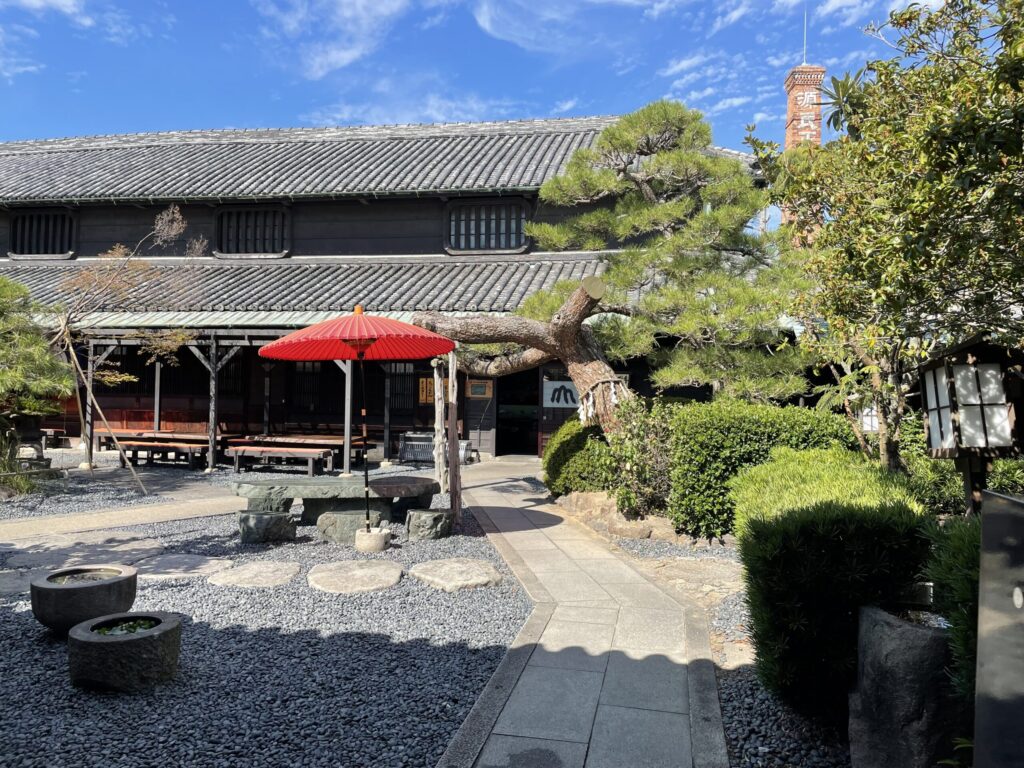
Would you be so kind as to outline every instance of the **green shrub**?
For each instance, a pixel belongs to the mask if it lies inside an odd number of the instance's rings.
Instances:
[[[618,510],[629,516],[666,515],[671,475],[670,469],[671,453],[664,448],[671,440],[671,415],[674,408],[658,398],[649,406],[642,398],[633,398],[622,403],[616,411],[617,427],[608,437],[609,447],[616,466],[614,485]]]
[[[801,712],[841,725],[847,715],[847,694],[856,674],[858,615],[860,606],[889,602],[914,582],[928,555],[928,542],[922,532],[925,520],[906,504],[894,503],[873,507],[834,503],[823,503],[790,511],[784,516],[768,519],[752,518],[747,521],[747,533],[739,542],[750,610],[757,673],[764,684]]]
[[[855,445],[853,434],[845,420],[838,415],[806,408],[753,405],[735,401],[717,401],[710,403],[688,405],[674,409],[671,418],[671,444],[666,448],[652,445],[652,450],[671,450],[671,489],[668,500],[668,513],[679,529],[694,536],[717,537],[732,530],[733,508],[728,496],[727,482],[743,467],[767,461],[772,449],[779,446],[797,449]]]
[[[977,644],[981,526],[979,516],[952,518],[942,525],[932,523],[927,531],[933,549],[923,572],[924,578],[934,584],[935,610],[950,622],[949,637],[951,656],[951,673],[954,689],[966,705],[968,711],[973,709]]]
[[[735,508],[734,531],[740,538],[745,534],[749,520],[779,517],[794,510],[826,502],[863,507],[875,507],[888,504],[902,504],[919,513],[923,510],[920,504],[907,489],[902,477],[889,474],[857,453],[840,447],[827,449],[811,449],[800,451],[789,448],[775,448],[768,462],[743,468],[729,483],[731,500]]]
[[[562,495],[576,491],[592,491],[607,490],[612,487],[613,473],[611,454],[599,426],[584,426],[577,418],[570,418],[552,436],[547,443],[542,460],[546,484],[554,495]]]

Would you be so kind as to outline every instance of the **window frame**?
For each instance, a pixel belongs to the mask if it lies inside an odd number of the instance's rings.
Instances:
[[[68,260],[74,257],[77,249],[79,233],[79,225],[77,211],[72,208],[16,208],[8,209],[9,216],[8,223],[8,248],[6,254],[10,260]],[[15,223],[18,218],[33,215],[58,215],[66,217],[69,223],[68,243],[70,247],[67,251],[55,253],[19,253],[15,251]]]
[[[527,197],[508,197],[474,198],[463,198],[451,200],[445,205],[443,224],[444,228],[443,245],[445,252],[451,255],[519,254],[529,251],[532,245],[532,240],[525,232],[525,225],[522,234],[523,241],[521,245],[514,248],[459,249],[451,241],[451,218],[454,212],[461,208],[471,208],[483,206],[510,205],[519,205],[524,212],[523,221],[524,225],[532,220],[535,212],[535,207]]]
[[[220,259],[279,259],[289,257],[292,252],[292,236],[293,228],[291,206],[279,203],[254,205],[226,205],[218,206],[215,212],[214,241],[215,247],[210,250],[214,257]],[[283,234],[283,250],[272,252],[227,252],[219,250],[222,239],[224,216],[228,214],[257,211],[270,211],[281,213],[284,219]]]

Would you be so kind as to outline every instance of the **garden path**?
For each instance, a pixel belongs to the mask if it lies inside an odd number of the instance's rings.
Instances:
[[[437,768],[620,768],[630,766],[656,768],[728,768],[728,762],[704,614],[699,607],[644,576],[618,549],[560,513],[558,507],[547,502],[547,491],[537,478],[537,463],[499,461],[475,465],[464,469],[464,496],[494,544],[525,587],[536,606],[532,616]]]

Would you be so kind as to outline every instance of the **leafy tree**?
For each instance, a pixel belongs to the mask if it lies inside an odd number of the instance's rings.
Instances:
[[[802,292],[792,311],[804,325],[803,346],[835,365],[836,397],[848,405],[857,400],[875,405],[879,418],[879,455],[888,468],[898,468],[900,425],[919,362],[939,346],[982,332],[996,333],[1013,344],[1024,340],[1021,298],[1024,281],[1024,19],[1022,0],[950,0],[933,12],[917,4],[892,14],[887,25],[872,32],[896,50],[891,59],[869,63],[863,75],[833,82],[830,121],[847,132],[819,149],[804,147],[780,156],[776,146],[751,140],[778,201],[795,214],[797,231],[807,249],[805,268],[811,287]]]
[[[594,394],[594,417],[603,422],[611,416],[616,400],[614,375],[606,360],[649,355],[655,365],[654,382],[661,387],[682,384],[711,384],[716,390],[755,399],[784,398],[805,390],[799,351],[786,344],[780,309],[793,281],[776,241],[749,226],[766,204],[766,196],[744,161],[712,151],[710,128],[699,113],[673,101],[658,101],[622,118],[602,132],[593,147],[576,151],[563,174],[545,183],[539,194],[545,204],[577,212],[562,223],[532,223],[527,230],[540,248],[554,250],[599,250],[622,245],[609,257],[597,292],[566,283],[530,298],[516,318],[444,318],[435,314],[420,315],[417,321],[466,342],[503,342],[518,345],[511,353],[470,360],[470,371],[494,374],[522,370],[556,358],[563,361],[582,395]]]

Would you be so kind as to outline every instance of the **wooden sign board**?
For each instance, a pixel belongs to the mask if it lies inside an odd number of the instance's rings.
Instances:
[[[418,404],[423,405],[430,405],[434,403],[434,379],[431,377],[423,377],[418,380]],[[448,382],[448,378],[446,377],[443,384],[444,389],[447,390]]]

